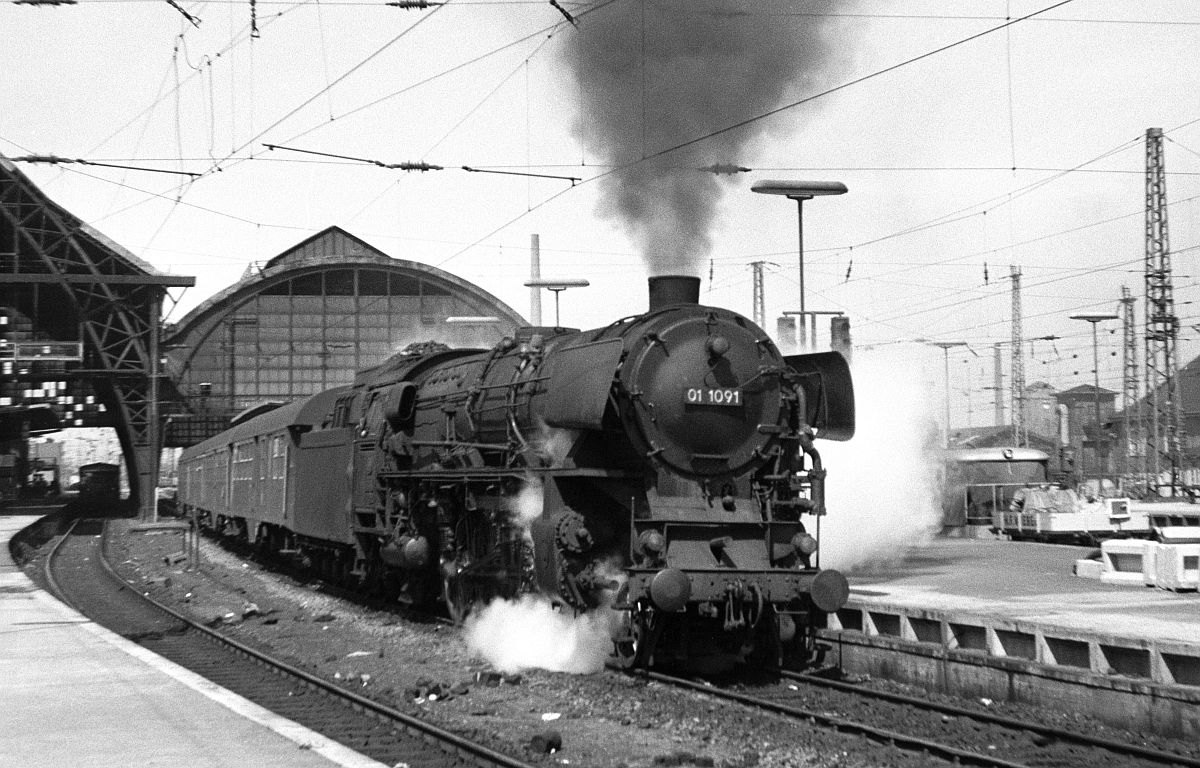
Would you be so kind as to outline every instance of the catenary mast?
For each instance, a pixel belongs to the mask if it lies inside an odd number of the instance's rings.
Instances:
[[[753,269],[753,304],[752,319],[761,329],[766,327],[765,295],[764,286],[764,261],[755,261],[750,263]]]
[[[1123,471],[1125,489],[1144,487],[1146,474],[1146,459],[1141,397],[1139,389],[1140,380],[1139,371],[1136,314],[1136,299],[1127,286],[1122,286],[1123,354],[1123,397],[1122,408],[1125,418],[1125,437]]]
[[[1010,266],[1012,285],[1011,384],[1011,414],[1013,430],[1013,444],[1018,447],[1023,445],[1025,432],[1023,400],[1025,385],[1022,331],[1021,285],[1021,271],[1019,266]]]
[[[1145,278],[1145,354],[1147,409],[1146,450],[1149,470],[1156,485],[1170,485],[1170,495],[1178,494],[1182,481],[1182,430],[1177,361],[1178,321],[1174,310],[1167,215],[1165,163],[1162,128],[1151,128],[1146,131]]]

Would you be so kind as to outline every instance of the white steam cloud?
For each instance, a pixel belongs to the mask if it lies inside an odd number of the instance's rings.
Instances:
[[[543,486],[541,480],[532,475],[526,475],[525,481],[516,497],[513,511],[515,518],[527,535],[533,522],[541,515],[543,508]]]
[[[652,274],[699,274],[711,246],[710,231],[724,188],[715,171],[750,161],[742,157],[751,141],[769,127],[771,122],[748,120],[776,108],[785,96],[815,92],[836,52],[826,16],[760,12],[756,5],[734,0],[694,0],[686,3],[613,3],[583,17],[577,34],[569,35],[565,59],[578,83],[583,104],[575,129],[589,151],[610,165],[638,164],[605,179],[600,214],[619,221],[637,241]],[[831,10],[829,4],[801,3],[790,11]]]
[[[536,668],[578,674],[587,674],[601,671],[613,647],[611,638],[616,619],[613,611],[605,608],[576,616],[567,610],[559,611],[543,596],[525,595],[516,601],[496,600],[481,610],[469,616],[464,627],[465,640],[471,652],[504,673],[514,673],[527,669]]]
[[[509,673],[535,668],[579,674],[601,671],[613,648],[612,639],[618,615],[607,606],[584,614],[576,614],[568,608],[557,608],[546,596],[525,594],[514,600],[497,599],[469,615],[464,625],[464,639],[472,654],[487,661],[500,672]],[[543,484],[539,478],[529,474],[513,502],[513,518],[523,529],[527,543],[532,545],[531,526],[542,514],[544,503]],[[542,428],[537,437],[536,448],[549,454],[555,466],[559,466],[579,433],[569,430]],[[605,567],[604,576],[620,582],[625,578],[619,567]]]
[[[908,548],[929,543],[940,530],[942,521],[938,439],[931,411],[930,394],[921,368],[901,352],[854,351],[853,371],[856,405],[856,435],[846,443],[817,441],[827,474],[826,502],[828,514],[822,518],[820,532],[821,566],[849,570],[880,566],[900,559]]]
[[[547,425],[539,419],[538,430],[530,441],[535,451],[544,458],[550,461],[550,465],[554,467],[561,467],[569,456],[571,450],[582,434],[580,430],[551,427]]]

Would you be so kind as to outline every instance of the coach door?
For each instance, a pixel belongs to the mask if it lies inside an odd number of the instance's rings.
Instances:
[[[288,517],[288,474],[287,470],[288,458],[288,440],[282,435],[274,435],[271,441],[271,482],[281,519],[286,521]]]
[[[269,438],[261,435],[257,440],[257,491],[256,507],[260,517],[269,514],[267,504],[269,497],[269,487],[268,483],[269,469]]]

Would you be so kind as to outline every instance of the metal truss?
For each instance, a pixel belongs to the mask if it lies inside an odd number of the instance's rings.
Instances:
[[[1183,438],[1177,356],[1179,322],[1174,307],[1167,213],[1166,176],[1162,128],[1149,128],[1146,133],[1145,264],[1145,357],[1148,429],[1144,433],[1149,442],[1147,449],[1152,482],[1170,486],[1172,496],[1179,493],[1183,479],[1182,452]]]
[[[146,479],[156,480],[159,442],[156,409],[157,367],[150,350],[156,347],[162,297],[168,285],[191,285],[195,279],[160,275],[49,200],[25,175],[4,158],[0,160],[0,283],[58,285],[80,321],[85,349],[84,370],[73,373],[89,375],[99,400],[113,416],[134,492],[144,502]]]

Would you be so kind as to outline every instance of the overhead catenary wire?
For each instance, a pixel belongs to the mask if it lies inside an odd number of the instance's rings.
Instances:
[[[856,273],[855,275],[856,279],[859,275],[859,273]],[[261,159],[259,158],[254,158],[257,159]],[[835,252],[837,251],[832,251]],[[994,248],[993,250],[995,250]]]
[[[424,161],[411,161],[396,163],[387,163],[377,160],[336,154],[272,144],[262,144],[271,151],[277,149],[331,157],[374,165],[386,169],[409,171],[436,171],[445,170],[446,166],[431,164]],[[474,173],[487,173],[567,180],[571,181],[573,185],[581,180],[577,177],[573,177],[513,171],[495,170],[462,165],[458,166],[461,170]]]
[[[659,157],[721,134],[772,116],[879,76],[1003,29],[1070,3],[1072,0],[1061,1],[1026,15],[926,52],[785,105],[759,114],[713,132],[661,150],[633,163],[602,173],[580,182],[586,183],[626,169],[645,161]],[[349,69],[328,86],[320,90],[235,149],[224,160],[229,161],[234,155],[309,104],[327,90],[342,81],[381,53],[414,28],[421,22],[446,6],[441,6],[422,16],[417,23],[407,28],[396,37]],[[452,259],[559,196],[561,192],[528,207],[524,213],[506,222],[474,242],[468,248],[450,255],[439,262],[439,266]],[[609,0],[583,10],[584,14],[598,11],[616,0]],[[350,112],[367,108],[395,94],[390,94]],[[220,168],[219,164],[206,173]]]
[[[1021,17],[904,60],[775,108],[760,113],[727,126],[667,147],[625,164],[593,176],[581,183],[586,184],[641,165],[723,134],[774,116],[923,60],[1004,29],[1012,25],[1040,15],[1073,2],[1073,0],[1062,0]],[[506,228],[530,213],[562,195],[565,191],[551,196],[501,225],[479,239],[473,245],[477,244]],[[468,248],[450,255],[437,263],[439,267],[465,252]]]
[[[557,24],[542,29],[450,67],[399,90],[390,93],[336,116],[335,120],[345,118],[377,105],[400,94],[434,81],[484,60],[503,51],[547,33],[556,28]],[[268,128],[256,133],[252,138],[240,145],[235,144],[224,158],[213,165],[205,175],[225,170],[226,164],[231,165],[250,160],[253,156],[234,159],[239,152],[320,96],[326,89],[322,89]],[[286,141],[293,141],[328,125],[334,121],[328,121],[314,126],[291,137]],[[577,14],[582,15],[595,12],[619,0],[605,0]],[[116,215],[148,202],[149,198],[145,198],[107,215]],[[351,73],[346,72],[326,88],[335,86]],[[383,49],[377,49],[368,59],[377,56]],[[442,6],[422,18],[426,19],[435,12],[446,6]],[[415,24],[405,30],[401,35],[413,30]],[[355,65],[354,69],[360,68],[367,60]],[[310,0],[305,0],[298,5],[305,5]]]
[[[127,170],[188,176],[194,178],[199,178],[201,173],[170,169],[153,168],[95,161],[79,158],[69,158],[52,155],[25,155],[21,156],[8,157],[9,161],[37,164],[62,165],[77,164],[98,167],[106,167]]]

